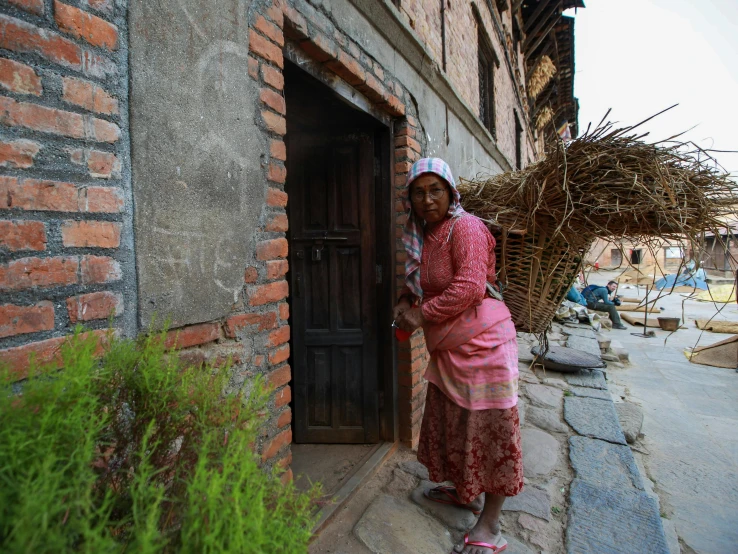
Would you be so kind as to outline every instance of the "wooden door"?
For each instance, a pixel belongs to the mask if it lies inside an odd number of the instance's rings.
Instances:
[[[288,180],[290,235],[290,265],[292,325],[294,409],[294,442],[335,443],[369,443],[378,442],[376,258],[374,201],[374,150],[372,134],[329,132],[299,132],[295,129],[288,138]]]

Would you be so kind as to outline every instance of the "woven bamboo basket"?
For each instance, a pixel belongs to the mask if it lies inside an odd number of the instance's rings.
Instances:
[[[496,250],[498,278],[503,287],[505,303],[510,311],[517,331],[539,334],[545,332],[582,267],[584,255],[596,238],[584,235],[567,236],[561,232],[556,233],[556,224],[551,218],[540,215],[524,229],[518,228],[515,218],[508,215],[497,218],[497,225],[491,223],[490,228],[496,239]]]

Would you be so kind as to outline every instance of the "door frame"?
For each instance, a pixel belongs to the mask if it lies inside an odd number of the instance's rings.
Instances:
[[[391,316],[396,295],[396,275],[395,262],[396,256],[395,221],[394,160],[394,143],[393,118],[384,112],[379,110],[362,94],[309,57],[297,46],[287,40],[283,51],[285,59],[336,93],[345,102],[369,115],[382,125],[375,131],[375,173],[374,177],[375,197],[375,236],[376,264],[382,267],[382,282],[377,287],[377,378],[379,429],[379,441],[394,442],[399,441],[398,386],[398,375],[396,345],[391,325]]]

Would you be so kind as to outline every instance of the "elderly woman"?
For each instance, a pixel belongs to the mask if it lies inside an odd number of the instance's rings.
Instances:
[[[428,468],[431,480],[438,483],[450,481],[454,486],[440,486],[426,491],[426,496],[434,501],[457,505],[482,515],[454,551],[466,554],[487,554],[504,550],[508,542],[501,536],[499,517],[505,497],[519,494],[524,484],[517,398],[518,365],[516,336],[510,313],[504,303],[491,297],[488,290],[495,281],[495,240],[482,221],[464,211],[449,166],[438,158],[424,158],[414,164],[409,173],[403,199],[409,214],[402,239],[408,255],[406,266],[406,287],[394,310],[397,327],[410,332],[422,326],[431,358],[425,376],[428,387],[417,458]]]

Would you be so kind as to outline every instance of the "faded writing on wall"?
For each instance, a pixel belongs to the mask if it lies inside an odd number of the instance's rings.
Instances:
[[[248,76],[248,13],[252,0],[219,0],[218,4],[205,0],[178,0],[171,2],[132,1],[130,8],[131,112],[132,159],[137,263],[139,276],[139,317],[145,326],[155,314],[160,321],[170,317],[174,326],[216,319],[228,312],[239,297],[250,243],[264,199],[266,186],[259,158],[266,147],[253,121],[257,89]]]

